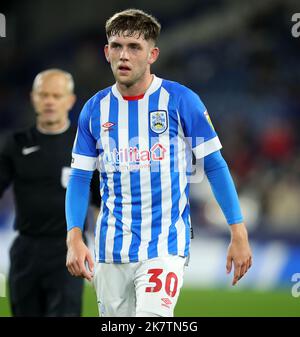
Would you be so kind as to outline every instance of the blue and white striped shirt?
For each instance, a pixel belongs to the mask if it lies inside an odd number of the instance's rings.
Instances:
[[[72,167],[87,171],[100,170],[100,189],[102,204],[95,231],[95,249],[96,261],[111,263],[124,263],[141,261],[159,256],[174,255],[188,256],[190,241],[190,220],[188,171],[191,163],[191,148],[198,160],[220,149],[221,145],[216,133],[211,124],[205,107],[198,96],[190,89],[175,82],[164,80],[154,76],[152,83],[141,100],[125,100],[118,90],[116,84],[97,93],[85,104],[79,117],[78,130],[74,144]]]

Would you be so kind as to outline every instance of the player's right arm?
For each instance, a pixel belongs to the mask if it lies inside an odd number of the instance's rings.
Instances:
[[[67,246],[68,248],[66,265],[71,275],[85,278],[90,281],[92,281],[94,264],[93,259],[90,252],[88,248],[85,244],[82,237],[82,232],[80,228],[74,227],[72,230],[68,231],[67,240]],[[86,261],[88,265],[87,269],[85,265]]]
[[[83,241],[82,233],[84,228],[84,224],[88,208],[90,184],[98,155],[96,147],[96,142],[90,130],[90,102],[87,102],[83,108],[79,117],[77,134],[75,140],[72,155],[72,170],[66,193],[66,204],[67,236],[67,248],[68,248],[66,265],[70,273],[75,276],[83,277],[91,281],[93,274],[93,269],[94,265],[92,256],[88,248]],[[88,268],[84,265],[87,261]]]

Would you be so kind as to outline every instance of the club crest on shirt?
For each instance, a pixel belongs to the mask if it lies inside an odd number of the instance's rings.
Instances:
[[[150,127],[152,131],[159,134],[163,133],[168,128],[167,111],[165,110],[159,110],[155,111],[151,111],[150,114]]]

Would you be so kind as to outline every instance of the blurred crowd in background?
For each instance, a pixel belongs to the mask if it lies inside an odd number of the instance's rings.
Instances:
[[[78,99],[70,117],[75,124],[84,101],[101,89],[112,84],[113,77],[103,55],[103,47],[106,41],[104,26],[106,19],[116,11],[131,7],[143,9],[157,17],[162,23],[161,39],[157,42],[161,50],[160,58],[153,68],[155,75],[185,84],[199,94],[206,106],[223,145],[222,152],[231,169],[240,197],[243,211],[250,235],[260,238],[279,238],[300,241],[300,135],[298,131],[300,126],[300,38],[294,38],[291,33],[293,13],[300,12],[299,0],[269,0],[253,1],[227,0],[206,0],[122,1],[112,0],[105,3],[96,0],[76,1],[38,1],[30,0],[22,2],[12,1],[0,8],[7,18],[7,37],[0,40],[0,145],[7,132],[28,126],[35,121],[29,98],[32,82],[36,74],[42,70],[53,67],[65,69],[73,74],[75,81],[75,89]],[[225,234],[228,229],[206,181],[200,186],[192,186],[191,197],[193,224],[195,229]],[[0,227],[11,214],[12,199],[9,193],[0,204]]]

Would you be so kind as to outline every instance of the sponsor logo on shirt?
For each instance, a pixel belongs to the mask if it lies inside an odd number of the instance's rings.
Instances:
[[[136,163],[141,162],[158,161],[162,161],[165,157],[166,149],[163,145],[159,143],[155,143],[149,150],[139,150],[138,147],[132,147],[120,149],[115,148],[111,153],[107,155],[105,159],[109,162],[120,163]]]
[[[166,158],[167,149],[160,143],[156,143],[148,150],[140,150],[137,146],[122,148],[119,149],[115,148],[110,152],[103,154],[103,164],[113,166],[115,170],[121,171],[126,170],[131,170],[129,171],[138,170],[144,168],[149,168],[151,165],[151,163],[158,163],[162,161]]]

